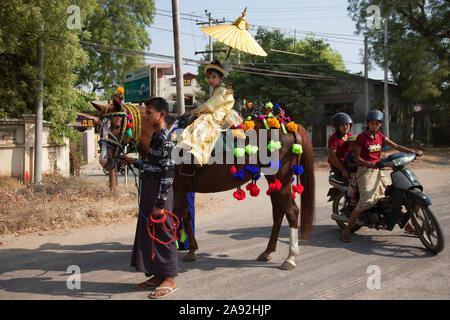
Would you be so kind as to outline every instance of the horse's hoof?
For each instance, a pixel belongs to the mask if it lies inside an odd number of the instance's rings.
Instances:
[[[183,259],[184,262],[193,262],[197,260],[197,258],[195,254],[188,253]]]
[[[270,261],[272,258],[271,254],[269,254],[267,255],[264,251],[263,253],[259,255],[259,257],[255,260],[259,261],[264,262]]]
[[[291,270],[295,268],[295,265],[290,262],[286,261],[279,267],[279,269],[284,270]]]

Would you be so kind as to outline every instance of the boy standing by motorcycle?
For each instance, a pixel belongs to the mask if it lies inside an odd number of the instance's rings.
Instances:
[[[358,166],[357,173],[357,181],[360,197],[358,202],[352,213],[346,228],[342,231],[341,240],[345,242],[350,242],[350,234],[354,223],[362,212],[374,206],[380,199],[384,197],[385,191],[388,184],[387,177],[377,168],[376,163],[380,161],[381,151],[381,146],[385,144],[401,152],[414,153],[419,157],[423,155],[423,152],[419,150],[413,150],[397,144],[388,138],[379,131],[383,121],[383,113],[377,110],[373,110],[368,112],[366,119],[367,129],[362,133],[358,135],[354,149],[355,160]]]

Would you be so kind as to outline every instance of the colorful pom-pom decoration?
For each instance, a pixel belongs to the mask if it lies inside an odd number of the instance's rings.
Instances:
[[[245,148],[245,152],[250,155],[252,154],[256,154],[258,152],[258,148],[257,146],[247,145]]]
[[[289,122],[287,125],[287,129],[291,132],[296,132],[297,130],[297,124],[294,122]]]
[[[240,190],[235,191],[233,194],[234,198],[238,199],[236,200],[241,200],[245,199],[245,193],[244,191],[240,189]]]
[[[256,174],[260,172],[260,168],[256,166],[252,165],[246,165],[245,167],[245,171],[246,170],[252,175]]]
[[[235,178],[241,180],[245,178],[245,171],[243,169],[239,169],[241,170],[235,172],[233,175]]]
[[[271,102],[267,102],[269,103],[266,103],[265,107],[269,109],[272,109],[273,108],[273,104]]]
[[[253,103],[251,102],[248,103],[248,108],[253,108]]]
[[[292,185],[292,187],[293,193],[297,193],[302,194],[303,190],[304,192],[304,187],[300,184],[296,185]]]
[[[281,149],[281,143],[280,141],[276,141],[276,142],[272,140],[271,140],[268,145],[267,147],[270,152],[275,152],[273,151]]]
[[[242,127],[243,130],[245,131],[249,130],[254,129],[255,125],[254,121],[250,121],[252,120],[248,121],[245,121]]]
[[[246,189],[251,193],[249,194],[253,197],[257,197],[259,195],[260,191],[260,190],[255,183],[249,183],[248,185],[247,183]]]
[[[266,193],[268,195],[270,195],[272,192],[280,190],[282,186],[281,182],[277,179],[276,180],[276,181],[272,183],[269,183],[269,188]]]
[[[245,155],[245,149],[243,148],[235,148],[234,151],[234,155],[237,157],[241,157]]]
[[[303,171],[303,166],[301,165],[293,165],[291,168],[291,170],[295,173],[293,174],[300,175],[302,174],[304,170]]]
[[[295,154],[301,154],[302,152],[302,146],[299,144],[293,144],[292,147],[292,152]]]
[[[117,91],[119,94],[123,94],[124,92],[124,88],[123,87],[119,87],[117,90]]]
[[[133,123],[129,122],[127,124],[127,128],[132,128],[133,127]]]
[[[232,132],[233,138],[238,139],[244,139],[246,138],[245,135],[244,131],[241,129],[236,129],[232,130]]]
[[[269,160],[269,164],[268,162],[269,167],[276,168],[276,169],[280,169],[282,165],[280,160],[274,160],[276,161]]]
[[[237,170],[235,166],[233,165],[230,169],[230,174],[234,175],[234,174]]]
[[[280,127],[280,123],[277,118],[269,118],[267,121],[267,123],[269,127],[270,128],[274,128],[279,129]]]

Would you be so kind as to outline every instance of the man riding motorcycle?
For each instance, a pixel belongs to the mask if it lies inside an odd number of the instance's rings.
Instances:
[[[358,135],[354,149],[354,154],[355,160],[358,166],[357,175],[357,180],[360,197],[357,205],[353,210],[346,227],[342,232],[341,236],[341,240],[345,242],[350,242],[350,235],[353,225],[362,212],[372,207],[377,203],[379,199],[383,198],[388,182],[387,177],[377,168],[376,163],[380,161],[381,151],[381,146],[385,144],[401,152],[414,153],[419,157],[423,155],[423,152],[419,150],[413,150],[397,144],[388,138],[379,131],[384,117],[382,112],[378,110],[373,110],[368,112],[366,117],[367,129]]]

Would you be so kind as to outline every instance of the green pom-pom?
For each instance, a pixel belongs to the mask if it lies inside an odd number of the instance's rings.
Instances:
[[[272,109],[273,108],[273,104],[271,102],[267,102],[269,103],[266,103],[265,107],[268,108]]]
[[[270,112],[268,115],[268,117],[273,117],[273,114]]]
[[[250,117],[249,115],[247,118],[248,121],[251,121],[252,119],[251,115]]]
[[[234,155],[237,157],[241,157],[245,155],[245,149],[243,148],[235,148],[234,151]]]
[[[258,147],[257,146],[247,145],[245,148],[245,152],[250,155],[250,154],[254,154],[257,153],[258,149]]]
[[[295,154],[301,154],[302,152],[302,146],[299,144],[293,144],[292,148],[292,152]]]
[[[265,118],[263,121],[264,125],[267,130],[270,130],[269,125],[268,127],[267,121]]]
[[[280,141],[274,142],[276,141],[271,140],[268,145],[267,147],[270,152],[273,152],[278,149],[281,149],[281,143]]]

